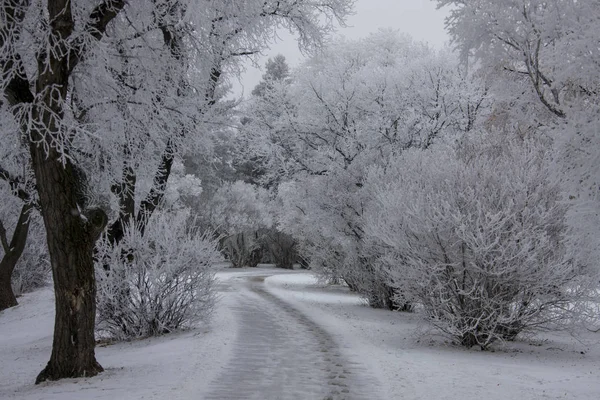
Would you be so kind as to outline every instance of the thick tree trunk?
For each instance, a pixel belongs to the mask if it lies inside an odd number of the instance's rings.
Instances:
[[[47,236],[48,248],[50,255],[54,285],[56,309],[53,346],[50,361],[37,377],[36,383],[70,377],[93,376],[103,370],[95,358],[95,340],[94,333],[96,306],[95,301],[96,291],[93,256],[94,243],[97,236],[84,216],[79,213],[77,201],[78,197],[78,185],[71,164],[62,165],[55,150],[51,148],[48,158],[43,148],[32,145],[31,150],[33,163]],[[93,219],[90,223],[97,225],[97,220]]]
[[[8,58],[10,62],[2,66],[2,72],[13,70],[20,72],[14,75],[5,89],[6,98],[10,105],[29,104],[32,112],[26,116],[20,115],[24,136],[30,138],[30,152],[45,226],[54,282],[56,312],[52,355],[46,367],[37,377],[36,383],[51,379],[94,375],[103,369],[95,360],[94,346],[95,300],[96,289],[94,275],[93,251],[94,243],[107,222],[106,214],[100,210],[88,210],[81,215],[78,201],[81,196],[81,186],[68,155],[71,138],[64,138],[68,131],[63,124],[64,114],[63,104],[67,101],[70,77],[76,65],[87,53],[91,43],[87,38],[101,39],[108,25],[125,6],[126,0],[104,0],[94,7],[81,28],[89,34],[72,37],[75,25],[69,0],[46,1],[48,28],[48,47],[36,53],[38,65],[34,93],[26,76],[27,71],[16,51]],[[0,44],[8,39],[9,46],[1,46],[10,50],[19,40],[20,29],[26,14],[15,10],[25,10],[30,2],[19,2],[19,8],[9,3],[2,5],[2,12],[8,15],[0,29]]]
[[[22,254],[26,244],[29,228],[29,212],[32,208],[32,204],[23,204],[12,238],[9,245],[3,225],[0,224],[2,239],[2,244],[5,252],[0,264],[0,311],[17,305],[17,301],[12,288],[11,283],[12,274],[18,261]]]
[[[38,68],[39,74],[36,84],[40,105],[34,105],[32,115],[35,124],[30,133],[30,153],[36,180],[42,214],[46,230],[48,247],[51,262],[55,296],[55,321],[52,353],[49,362],[36,378],[36,384],[48,380],[95,375],[103,370],[95,358],[95,339],[94,335],[96,306],[95,302],[96,292],[93,255],[94,244],[99,232],[106,224],[106,217],[81,215],[83,178],[76,170],[67,154],[62,154],[51,142],[64,143],[65,139],[59,138],[65,128],[62,124],[64,116],[63,105],[67,98],[70,74],[75,61],[61,54],[68,54],[68,50],[64,50],[40,55]],[[64,42],[72,33],[74,25],[69,0],[62,0],[48,3],[52,32],[55,37],[57,47],[67,46]]]

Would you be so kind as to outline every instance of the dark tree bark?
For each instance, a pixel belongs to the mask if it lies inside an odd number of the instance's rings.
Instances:
[[[66,43],[74,28],[70,0],[48,1],[50,27],[59,48],[63,47],[66,51],[39,55],[38,64],[38,76],[36,90],[42,105],[33,107],[33,118],[42,129],[33,129],[30,151],[45,226],[54,282],[56,311],[52,355],[47,365],[38,375],[36,383],[70,377],[93,376],[103,370],[95,358],[95,305],[96,289],[93,256],[94,244],[107,222],[106,214],[100,210],[88,210],[85,214],[80,213],[82,186],[86,183],[80,181],[81,177],[69,160],[62,162],[60,153],[53,147],[46,149],[38,143],[49,141],[45,136],[57,137],[64,128],[60,126],[64,115],[62,104],[66,101],[70,75],[83,51],[73,53],[73,49],[77,49],[77,43],[71,43],[71,54],[66,48]],[[108,1],[97,7],[90,16],[90,28],[100,28],[98,37],[123,6],[123,2]]]
[[[55,150],[50,149],[50,156],[46,158],[46,150],[32,144],[31,149],[33,163],[47,236],[55,291],[55,305],[56,309],[53,346],[50,361],[37,377],[36,383],[70,377],[93,376],[103,370],[95,358],[95,339],[94,334],[96,306],[95,302],[96,288],[94,273],[93,250],[95,241],[106,223],[106,215],[99,210],[92,210],[85,215],[81,215],[78,210],[78,191],[80,183],[74,178],[73,167],[69,162],[65,167],[58,160],[58,155]]]
[[[9,242],[2,222],[0,220],[0,238],[4,252],[4,256],[0,262],[0,311],[17,305],[17,301],[12,288],[11,283],[12,274],[18,261],[22,254],[26,244],[29,228],[29,211],[33,208],[31,204],[26,203],[22,207],[11,241]]]
[[[95,375],[103,369],[95,359],[95,342],[94,337],[96,288],[94,274],[93,252],[94,244],[107,221],[106,214],[99,209],[80,211],[80,202],[83,182],[74,165],[53,144],[65,142],[59,137],[65,128],[61,126],[64,116],[63,105],[67,98],[70,74],[86,52],[90,42],[71,36],[74,26],[70,0],[54,0],[47,3],[51,51],[38,53],[38,74],[33,94],[22,65],[17,52],[11,55],[11,66],[3,65],[4,72],[9,67],[21,72],[13,76],[5,91],[5,95],[10,104],[32,103],[31,121],[21,121],[26,137],[30,137],[30,153],[39,196],[39,202],[45,225],[54,283],[56,311],[52,354],[49,362],[36,378],[36,383],[64,378]],[[105,0],[92,10],[84,28],[96,39],[101,39],[107,26],[125,5],[125,0]],[[0,40],[7,40],[14,43],[18,41],[17,33],[24,14],[14,12],[23,8],[14,7],[13,2],[25,7],[29,4],[26,0],[2,3],[4,13],[11,16],[0,30]]]
[[[12,289],[11,282],[12,271],[10,271],[7,261],[5,266],[5,260],[3,259],[0,265],[0,311],[16,306],[18,303],[16,298]]]
[[[155,174],[152,187],[146,198],[141,202],[137,216],[136,222],[142,234],[144,233],[147,222],[164,197],[167,185],[174,159],[174,149],[171,141],[169,141],[166,148],[163,153],[160,164]]]
[[[121,241],[124,236],[124,232],[125,228],[135,216],[135,188],[137,180],[137,176],[131,167],[125,165],[121,184],[113,184],[112,191],[119,199],[120,212],[117,218],[109,227],[107,231],[107,238],[111,244],[116,245]],[[108,270],[110,267],[106,265],[103,267]],[[126,148],[126,154],[130,153]]]

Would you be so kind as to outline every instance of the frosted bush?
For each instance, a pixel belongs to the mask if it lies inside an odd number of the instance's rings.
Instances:
[[[387,274],[390,283],[402,297],[401,301],[418,303],[433,324],[466,346],[480,345],[484,349],[496,340],[510,340],[523,331],[534,330],[553,322],[559,322],[582,294],[579,271],[567,254],[564,243],[567,230],[565,219],[567,208],[561,198],[559,187],[550,180],[544,148],[539,143],[519,140],[518,144],[500,137],[491,144],[465,142],[456,156],[452,150],[406,154],[393,168],[373,173],[376,202],[370,210],[366,230],[371,239],[370,250],[378,255],[380,268]]]
[[[199,322],[207,320],[213,308],[215,300],[214,275],[213,265],[221,259],[216,242],[210,235],[200,233],[190,224],[189,213],[185,210],[172,211],[158,211],[151,217],[143,237],[135,226],[126,226],[124,239],[114,248],[105,239],[99,242],[96,269],[98,291],[97,300],[97,328],[103,334],[118,340],[157,335],[192,326]]]

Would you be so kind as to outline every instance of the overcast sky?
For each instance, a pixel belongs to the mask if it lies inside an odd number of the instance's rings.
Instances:
[[[444,19],[448,14],[445,9],[437,10],[434,1],[428,0],[357,0],[355,6],[355,13],[347,21],[347,27],[338,29],[338,34],[349,38],[356,39],[364,37],[380,28],[392,28],[409,34],[416,40],[427,42],[436,48],[440,48],[449,40],[444,28]],[[302,61],[303,57],[298,48],[295,38],[283,30],[280,34],[281,39],[271,47],[259,61],[259,65],[263,66],[267,59],[280,53],[284,55],[291,66],[295,67]],[[248,95],[256,84],[260,81],[263,71],[248,65],[247,70],[241,77],[240,81],[232,81],[234,96]]]

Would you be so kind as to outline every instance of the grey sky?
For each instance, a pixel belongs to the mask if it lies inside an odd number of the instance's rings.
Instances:
[[[357,0],[355,6],[355,14],[348,19],[346,28],[340,28],[337,34],[355,39],[364,37],[380,28],[392,28],[409,34],[416,40],[427,42],[437,48],[441,47],[449,40],[444,28],[444,19],[448,14],[447,9],[437,10],[434,1],[428,0]],[[280,53],[285,56],[289,64],[293,67],[297,66],[303,58],[298,48],[295,38],[283,30],[280,34],[281,39],[271,47],[259,61],[259,65],[263,66],[267,59]],[[241,77],[240,81],[233,81],[233,91],[235,96],[248,95],[261,78],[262,71],[248,64],[247,70]]]

